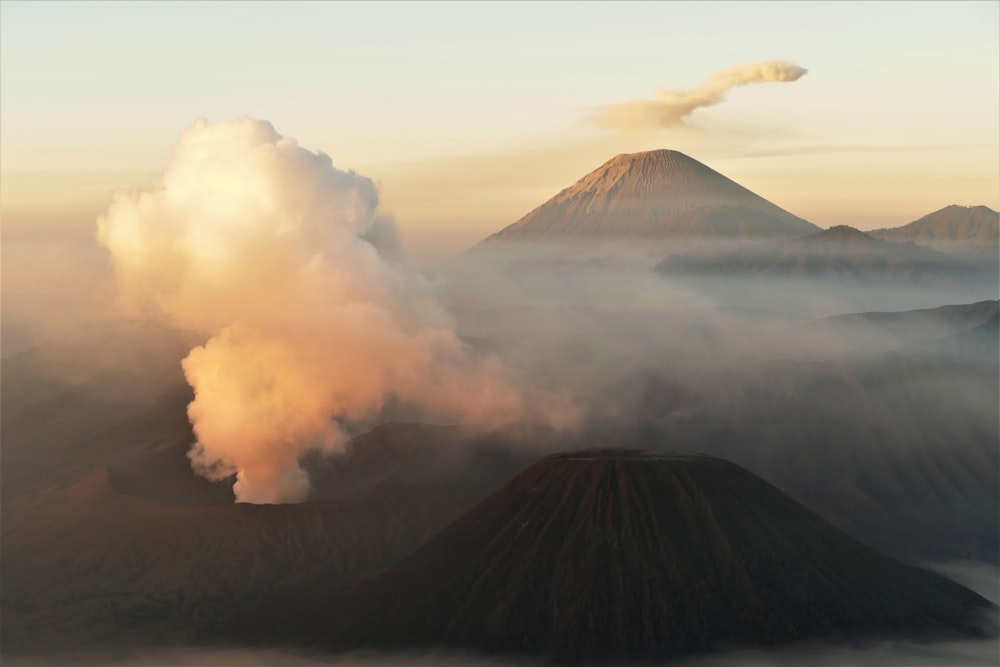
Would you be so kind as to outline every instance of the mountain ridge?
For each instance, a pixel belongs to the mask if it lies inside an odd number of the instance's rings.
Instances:
[[[1000,213],[984,205],[966,206],[952,204],[901,226],[873,230],[868,233],[875,238],[891,242],[908,242],[942,251],[975,256],[987,260],[997,261],[997,247],[1000,242]]]

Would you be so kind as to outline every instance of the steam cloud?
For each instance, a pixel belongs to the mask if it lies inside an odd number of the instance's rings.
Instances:
[[[377,190],[369,178],[335,168],[327,154],[310,152],[277,133],[269,123],[250,119],[212,125],[201,119],[181,136],[165,174],[141,188],[115,194],[111,207],[98,221],[98,238],[112,255],[125,304],[164,311],[177,325],[212,336],[183,360],[183,370],[196,395],[187,410],[198,440],[189,455],[196,472],[214,481],[236,474],[236,500],[255,503],[298,502],[306,498],[310,481],[299,460],[309,452],[332,453],[344,439],[345,423],[374,416],[389,402],[412,406],[428,417],[497,425],[525,416],[527,405],[564,424],[572,419],[572,407],[555,397],[523,396],[496,359],[474,357],[454,333],[452,322],[423,278],[406,270],[400,262],[394,220],[379,210]]]
[[[727,92],[735,87],[753,83],[788,82],[796,81],[809,71],[793,63],[778,61],[763,61],[756,63],[739,65],[711,75],[695,88],[681,91],[657,90],[653,100],[639,100],[606,106],[599,110],[594,119],[597,124],[607,128],[632,130],[661,128],[679,124],[696,109],[716,105],[723,101]]]

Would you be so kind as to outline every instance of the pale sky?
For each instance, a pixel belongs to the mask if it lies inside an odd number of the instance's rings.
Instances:
[[[2,0],[0,4],[0,199],[5,233],[35,229],[90,229],[114,189],[137,185],[166,166],[175,139],[200,116],[212,122],[248,116],[268,120],[282,133],[381,183],[384,206],[397,217],[413,262],[426,267],[514,221],[617,153],[677,147],[792,212],[823,226],[845,223],[864,229],[902,224],[951,203],[1000,207],[1000,10],[999,2],[774,2],[346,3],[21,2]],[[587,119],[602,106],[651,97],[656,89],[689,89],[714,72],[761,60],[791,60],[810,71],[796,82],[738,87],[718,106],[695,111],[683,127],[636,133],[602,129]]]

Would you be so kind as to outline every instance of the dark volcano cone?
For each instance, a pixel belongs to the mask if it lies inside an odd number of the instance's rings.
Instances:
[[[661,658],[723,646],[771,644],[812,638],[831,639],[873,637],[952,637],[979,633],[978,613],[990,603],[943,577],[890,560],[843,534],[765,482],[732,463],[700,455],[614,450],[597,450],[551,456],[534,465],[395,567],[336,596],[270,602],[238,624],[241,634],[344,648],[398,649],[443,646],[483,651],[538,654],[576,662],[608,657]]]

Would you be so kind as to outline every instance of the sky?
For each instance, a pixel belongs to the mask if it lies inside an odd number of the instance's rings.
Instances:
[[[63,232],[91,235],[114,190],[140,185],[166,167],[178,136],[202,117],[213,123],[247,116],[265,120],[309,150],[327,152],[339,169],[354,169],[379,183],[383,207],[397,218],[411,263],[428,268],[516,220],[617,153],[663,148],[681,149],[775,203],[820,225],[849,224],[865,229],[903,224],[949,204],[1000,206],[1000,2],[758,2],[348,3],[22,2],[2,0],[0,4],[0,213],[4,236]],[[653,97],[655,90],[690,89],[717,71],[764,60],[790,61],[809,70],[795,82],[737,87],[717,106],[697,110],[677,126],[639,131],[601,127],[592,118],[601,107]]]

